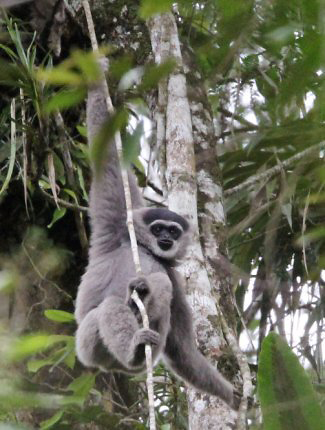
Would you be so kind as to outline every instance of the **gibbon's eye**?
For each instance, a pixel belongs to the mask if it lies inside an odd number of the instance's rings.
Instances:
[[[155,225],[150,228],[152,229],[150,229],[153,235],[157,237],[158,236],[159,236],[163,228],[163,226],[159,224],[155,224]]]
[[[181,233],[181,231],[175,226],[170,226],[168,230],[171,235],[172,236],[174,240],[176,240],[180,237]]]

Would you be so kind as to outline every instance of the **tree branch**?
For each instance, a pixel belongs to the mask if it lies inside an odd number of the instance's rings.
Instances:
[[[276,175],[280,173],[284,169],[289,167],[296,162],[299,161],[313,153],[315,151],[325,148],[325,140],[319,143],[308,148],[303,151],[298,153],[291,157],[286,160],[259,174],[252,176],[242,183],[234,187],[224,191],[224,196],[227,197],[239,192],[259,182],[263,181],[267,181]]]
[[[62,199],[58,198],[55,200],[53,196],[40,187],[39,188],[39,189],[46,199],[52,203],[57,207],[56,202],[63,207],[66,208],[70,209],[75,211],[88,212],[89,209],[87,207],[83,206],[82,206],[68,202]]]

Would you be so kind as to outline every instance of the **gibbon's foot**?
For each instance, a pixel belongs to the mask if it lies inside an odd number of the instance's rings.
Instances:
[[[142,329],[137,330],[133,337],[128,362],[129,366],[138,366],[142,364],[145,358],[145,344],[155,345],[159,345],[160,336],[157,332],[150,329],[146,329],[142,328]]]

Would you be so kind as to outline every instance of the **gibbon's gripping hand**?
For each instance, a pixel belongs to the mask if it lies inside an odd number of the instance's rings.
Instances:
[[[144,276],[140,276],[136,278],[135,278],[130,281],[128,289],[129,291],[129,298],[135,290],[137,292],[141,300],[144,301],[147,296],[151,293],[151,288],[149,283],[146,277]]]
[[[151,294],[151,288],[149,283],[145,276],[139,276],[139,277],[132,279],[129,284],[128,289],[127,303],[130,308],[137,318],[140,316],[140,312],[137,305],[136,304],[131,297],[132,293],[135,291],[137,292],[140,299],[143,303],[146,306]]]
[[[145,357],[145,345],[148,344],[155,346],[159,344],[160,340],[160,334],[153,330],[141,328],[135,332],[131,343],[130,348],[128,360],[128,365],[134,367],[132,366],[137,366],[142,365]]]

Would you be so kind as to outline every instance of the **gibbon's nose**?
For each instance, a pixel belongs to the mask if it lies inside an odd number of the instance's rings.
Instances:
[[[160,239],[159,241],[158,239],[158,244],[161,249],[165,251],[169,250],[172,246],[173,245],[173,241],[169,239]]]

